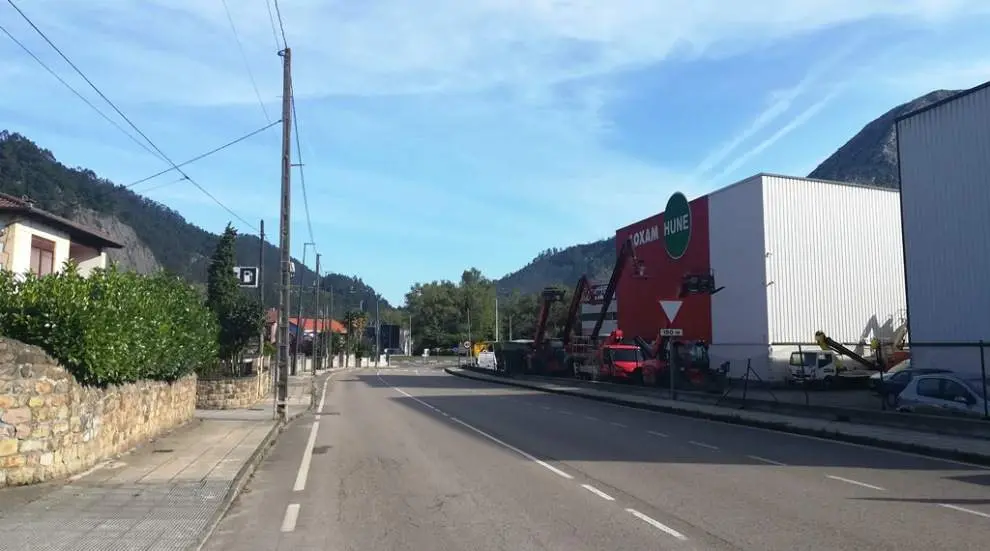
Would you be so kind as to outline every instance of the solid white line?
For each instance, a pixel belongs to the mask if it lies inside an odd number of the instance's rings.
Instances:
[[[687,540],[687,537],[681,533],[646,515],[634,509],[627,508],[626,511],[656,528],[682,541]]]
[[[627,428],[628,426],[622,423],[616,422],[609,422],[610,425],[622,428]]]
[[[608,501],[616,501],[613,497],[602,491],[588,484],[582,484],[582,487],[591,492]]]
[[[296,492],[304,490],[306,483],[310,466],[312,461],[313,451],[319,427],[319,421],[314,421],[310,433],[293,488]]]
[[[780,462],[758,456],[752,455],[748,455],[747,457],[754,460],[772,465],[781,466],[788,466],[784,463]]]
[[[670,436],[664,433],[653,431],[647,431],[648,434],[659,437],[664,438]]]
[[[326,399],[326,395],[329,381],[331,377],[327,377],[324,382],[322,387],[321,398],[319,402],[317,412],[316,419],[318,420],[324,408]]]
[[[296,525],[300,509],[300,505],[294,503],[287,506],[281,527],[281,532],[291,532],[295,530]]]
[[[826,475],[826,479],[827,478],[863,487],[880,491],[885,491],[885,489],[881,487],[869,484],[846,478],[836,476],[832,475]]]
[[[716,446],[709,444],[691,440],[693,441],[689,441],[689,443],[696,446],[714,450],[720,449]]]
[[[497,438],[459,419],[454,418],[437,408],[397,387],[391,387],[403,395],[427,407],[432,410],[445,416],[453,422],[457,423],[474,432],[507,449],[514,452],[564,478],[573,480],[573,476],[528,453]]]
[[[949,504],[937,504],[942,507],[979,516],[990,519],[990,514],[962,507]]]

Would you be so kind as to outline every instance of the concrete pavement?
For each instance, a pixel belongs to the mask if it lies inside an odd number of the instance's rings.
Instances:
[[[220,518],[278,432],[269,398],[250,409],[214,411],[198,410],[194,421],[157,440],[62,483],[23,487],[0,491],[0,551],[113,550],[183,550],[197,547]],[[310,406],[311,382],[308,376],[291,378],[288,408],[290,418],[302,414]]]
[[[990,469],[892,451],[636,409],[453,377],[435,368],[346,371],[330,382],[318,416],[304,416],[286,431],[206,547],[215,550],[283,549],[506,550],[694,549],[701,550],[983,550],[990,539]]]

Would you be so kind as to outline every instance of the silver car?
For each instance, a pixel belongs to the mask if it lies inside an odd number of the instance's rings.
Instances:
[[[971,417],[983,417],[988,409],[988,397],[990,390],[979,376],[936,374],[918,376],[911,380],[900,394],[898,400],[898,410],[926,414],[961,415]]]

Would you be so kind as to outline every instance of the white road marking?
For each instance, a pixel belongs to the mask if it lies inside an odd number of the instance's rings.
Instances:
[[[572,412],[565,410],[561,410],[557,413],[564,415],[572,415]]]
[[[591,492],[608,501],[616,501],[613,497],[602,491],[588,484],[582,484],[582,487]]]
[[[781,466],[786,466],[786,464],[784,463],[754,455],[748,455],[747,457],[754,460],[772,465]]]
[[[625,510],[643,521],[660,530],[682,541],[688,540],[686,536],[670,527],[634,509],[628,508]]]
[[[295,530],[296,525],[300,509],[300,505],[294,503],[287,506],[281,527],[281,532],[291,532]]]
[[[670,437],[667,434],[655,431],[647,431],[648,434],[659,437],[663,438]]]
[[[573,476],[536,457],[489,434],[474,426],[459,419],[454,418],[437,408],[397,387],[392,386],[392,388],[401,394],[434,411],[443,415],[452,421],[501,446],[520,455],[529,460],[566,479],[573,479]]]
[[[297,492],[305,489],[308,474],[312,460],[314,446],[319,428],[320,421],[314,421],[310,433],[293,488],[293,491]]]
[[[826,475],[826,478],[843,482],[879,491],[886,491],[884,488],[866,483],[850,479],[832,475]]]
[[[588,420],[594,421],[598,421],[599,420],[597,417],[585,415],[584,418]]]
[[[713,450],[717,450],[720,449],[716,446],[709,444],[691,440],[693,441],[689,441],[689,443],[696,446],[705,448]]]
[[[942,507],[974,515],[990,519],[990,514],[962,507],[949,504],[937,504]]]
[[[327,377],[324,382],[322,388],[321,397],[318,406],[317,413],[314,419],[319,420],[325,405],[327,388],[331,377]]]
[[[616,422],[609,422],[610,425],[622,428],[627,428],[628,426],[622,423]]]
[[[552,409],[550,406],[541,406],[541,408],[548,411]]]

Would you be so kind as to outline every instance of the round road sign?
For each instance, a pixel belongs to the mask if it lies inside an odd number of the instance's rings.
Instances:
[[[681,192],[675,192],[668,200],[663,216],[663,225],[665,248],[669,256],[675,260],[680,259],[687,251],[691,236],[691,230],[692,222],[689,202]]]
[[[471,343],[470,341],[466,341],[461,345],[466,349],[470,349],[471,347]]]

